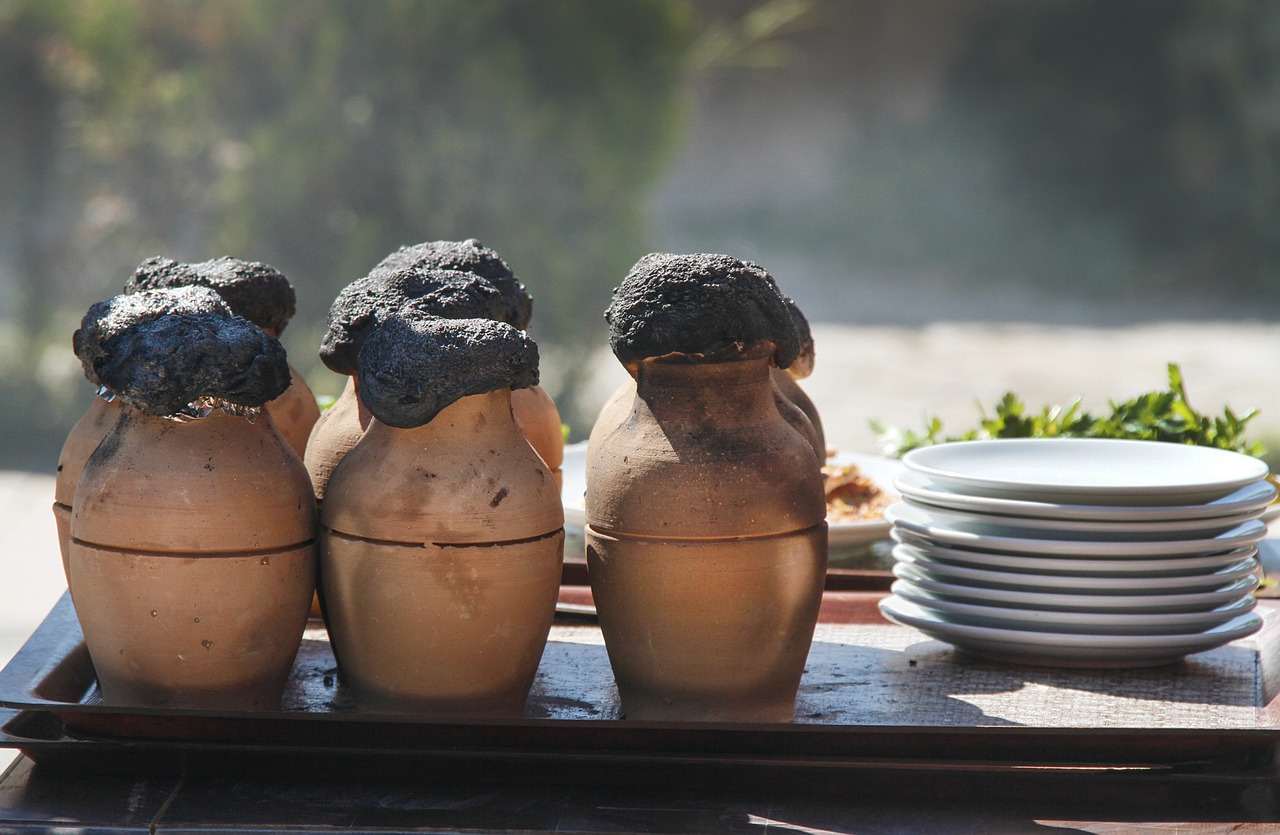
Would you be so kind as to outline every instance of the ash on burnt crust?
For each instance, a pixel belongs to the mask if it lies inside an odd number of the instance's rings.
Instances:
[[[801,348],[788,308],[772,277],[760,265],[717,254],[678,255],[654,253],[640,259],[614,293],[605,315],[610,331],[610,346],[623,365],[674,353],[725,359],[766,341],[774,343],[774,363],[782,369],[792,364]]]
[[[144,290],[131,294],[119,295],[97,302],[90,307],[72,338],[73,350],[81,362],[86,378],[95,385],[103,384],[98,367],[110,362],[116,341],[124,331],[139,324],[173,314],[206,314],[230,317],[232,313],[228,306],[214,290],[203,286],[181,286],[169,288]]]
[[[377,420],[394,427],[409,428],[426,424],[441,411],[462,397],[495,391],[502,388],[525,388],[538,383],[538,346],[526,334],[505,323],[484,319],[445,319],[423,316],[392,316],[371,333],[361,349],[359,360],[360,398]]]
[[[463,241],[431,241],[403,247],[388,256],[371,271],[370,276],[398,271],[407,268],[456,270],[476,275],[492,283],[502,295],[505,303],[504,312],[495,318],[522,330],[527,328],[532,315],[533,298],[515,277],[511,269],[496,252],[474,238]]]
[[[281,272],[263,262],[250,262],[225,256],[200,263],[183,263],[161,257],[153,257],[141,263],[123,289],[127,293],[156,288],[199,285],[212,288],[221,296],[235,314],[277,334],[281,333],[296,311],[296,293],[288,280]]]
[[[285,351],[281,343],[245,318],[207,313],[170,313],[163,316],[142,320],[123,328],[101,343],[105,358],[94,366],[103,384],[112,389],[126,403],[153,415],[170,416],[182,413],[191,404],[204,398],[214,398],[244,407],[258,407],[284,393],[291,380]]]
[[[395,271],[374,272],[344,288],[331,306],[326,333],[322,340],[319,355],[328,368],[341,374],[354,375],[357,371],[359,351],[364,340],[378,325],[395,315],[403,313],[414,317],[428,315],[451,319],[481,318],[499,320],[507,305],[499,290],[482,277],[466,272],[412,266]]]

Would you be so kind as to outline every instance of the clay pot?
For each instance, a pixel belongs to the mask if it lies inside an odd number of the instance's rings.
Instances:
[[[632,412],[636,388],[634,380],[628,379],[617,388],[604,403],[599,412],[588,439],[588,449],[593,445],[602,444],[607,436],[622,426]]]
[[[695,362],[679,355],[639,362],[630,412],[609,431],[592,431],[587,464],[587,560],[599,618],[626,717],[634,719],[784,722],[793,720],[795,697],[815,627],[826,571],[827,541],[822,477],[813,446],[785,421],[776,406],[767,345],[736,360]]]
[[[360,709],[520,715],[536,672],[551,624],[560,581],[563,543],[563,512],[555,480],[512,419],[510,390],[462,397],[419,428],[395,429],[376,420],[332,474],[322,511],[321,558],[326,594],[326,615],[344,683],[354,688]]]
[[[326,494],[328,482],[334,469],[346,454],[357,444],[373,417],[359,401],[357,378],[351,375],[340,395],[331,407],[321,414],[313,427],[305,448],[304,460],[317,501],[322,502]]]
[[[820,461],[825,462],[827,455],[825,436],[821,420],[816,406],[788,370],[773,368],[771,372],[772,381],[776,389],[775,399],[779,402],[779,410],[792,426],[798,430],[813,446]]]
[[[513,414],[517,425],[529,443],[550,469],[558,485],[562,484],[561,468],[564,456],[564,434],[560,415],[554,402],[540,385],[513,390],[511,396]]]
[[[123,409],[117,400],[108,400],[95,396],[86,413],[71,429],[59,455],[55,485],[55,494],[53,508],[64,574],[68,574],[68,546],[75,491],[86,461],[118,419]]]
[[[291,382],[288,389],[279,397],[265,404],[264,408],[271,416],[279,431],[301,460],[304,457],[310,435],[321,414],[314,394],[300,373],[290,365]]]
[[[826,460],[825,440],[816,408],[792,377],[785,370],[771,368],[771,379],[775,404],[781,416],[809,442],[821,462]],[[628,381],[620,385],[601,408],[588,441],[588,446],[598,438],[602,439],[623,424],[631,416],[636,388],[634,381]]]
[[[252,421],[216,410],[207,417],[182,422],[156,417],[125,406],[118,421],[87,461],[76,491],[68,559],[69,587],[106,703],[149,706],[245,710],[277,708],[304,630],[314,588],[316,559],[314,502],[305,470],[266,413]]]

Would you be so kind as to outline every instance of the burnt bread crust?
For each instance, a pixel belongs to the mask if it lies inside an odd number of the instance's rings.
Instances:
[[[197,263],[184,263],[161,257],[153,257],[141,263],[123,289],[126,294],[148,289],[197,285],[210,287],[220,295],[234,314],[243,317],[275,334],[281,333],[296,311],[296,293],[288,279],[278,270],[262,262],[243,260],[226,256]]]
[[[812,374],[815,362],[815,345],[810,325],[807,319],[795,301],[791,297],[783,296],[795,327],[800,346],[800,350],[796,359],[788,369],[792,376],[798,378],[806,377]]]
[[[536,344],[523,332],[510,325],[485,318],[447,319],[413,313],[388,317],[370,333],[360,349],[358,370],[361,401],[380,422],[399,428],[410,428],[426,424],[444,409],[464,396],[488,393],[503,388],[525,388],[537,384],[539,355]]]
[[[102,385],[98,367],[110,363],[115,343],[124,331],[147,321],[176,313],[195,314],[214,314],[229,318],[232,314],[230,308],[214,290],[203,286],[174,286],[119,295],[94,303],[88,310],[72,337],[73,351],[80,360],[87,380],[96,385]]]
[[[496,318],[521,330],[527,329],[532,313],[533,299],[523,284],[516,279],[512,270],[495,251],[473,238],[462,241],[431,241],[403,247],[388,256],[374,268],[370,275],[394,272],[408,268],[427,268],[456,270],[473,274],[487,280],[497,288],[505,302],[503,312]]]
[[[676,354],[707,359],[729,359],[765,342],[774,343],[773,362],[782,369],[790,365],[800,353],[800,341],[791,314],[772,277],[760,265],[719,254],[677,254],[653,253],[640,259],[615,291],[605,315],[612,351],[627,367],[646,359]]]
[[[177,415],[202,398],[213,398],[244,407],[259,407],[281,395],[291,383],[286,354],[282,344],[245,318],[200,314],[172,314],[125,330],[112,346],[111,360],[98,371],[103,382],[127,403],[157,417]]]
[[[412,316],[427,315],[452,319],[499,318],[506,304],[499,290],[483,278],[467,272],[410,266],[396,271],[373,272],[343,289],[330,307],[328,326],[319,351],[320,359],[333,371],[350,376],[357,373],[359,352],[364,341],[381,323],[403,311]]]

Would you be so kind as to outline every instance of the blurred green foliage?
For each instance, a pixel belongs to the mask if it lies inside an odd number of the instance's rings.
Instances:
[[[430,239],[479,237],[504,255],[539,298],[539,327],[558,336],[579,331],[577,316],[607,304],[609,286],[599,274],[628,267],[643,237],[637,201],[662,168],[680,123],[684,54],[692,34],[685,5],[661,0],[606,5],[585,0],[544,4],[501,0],[327,0],[304,3],[252,0],[203,3],[162,0],[9,0],[0,6],[0,50],[25,52],[26,77],[6,76],[5,100],[27,95],[44,115],[42,133],[25,138],[24,156],[53,187],[70,174],[102,237],[90,242],[123,254],[110,271],[91,269],[103,253],[96,245],[81,255],[102,292],[121,282],[122,271],[152,251],[194,257],[225,251],[281,266],[299,288],[301,317],[322,317],[335,292],[398,245]],[[29,291],[47,301],[49,289],[64,290],[69,276],[42,275]]]
[[[1181,367],[1172,362],[1167,367],[1169,388],[1140,395],[1121,402],[1110,401],[1110,413],[1094,414],[1081,409],[1081,401],[1078,397],[1066,405],[1047,405],[1036,411],[1029,410],[1023,400],[1013,392],[1007,392],[989,413],[979,405],[981,418],[978,426],[954,435],[944,433],[941,419],[928,417],[923,431],[873,424],[882,452],[898,458],[914,449],[944,442],[1017,438],[1038,438],[1071,437],[1159,441],[1213,447],[1266,458],[1264,443],[1247,437],[1247,424],[1258,414],[1254,410],[1239,416],[1228,406],[1219,416],[1201,413],[1190,404]]]
[[[23,358],[0,372],[45,413],[58,436],[82,401],[60,407],[33,373],[51,342],[64,351],[77,318],[91,302],[117,292],[136,264],[153,253],[192,261],[225,254],[265,261],[285,271],[299,292],[299,312],[284,340],[300,370],[311,370],[325,314],[335,294],[398,246],[425,240],[476,237],[500,252],[535,295],[534,336],[551,343],[603,342],[601,315],[612,287],[646,249],[642,202],[666,162],[682,125],[693,23],[689,6],[678,0],[526,2],[522,0],[321,0],[299,3],[282,0],[0,0],[0,179],[0,324],[21,335]]]

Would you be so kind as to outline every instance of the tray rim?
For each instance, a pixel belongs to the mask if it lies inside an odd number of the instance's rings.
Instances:
[[[181,710],[60,702],[34,697],[31,689],[55,666],[83,644],[69,595],[64,595],[0,674],[0,708],[22,715],[51,715],[66,726],[69,740],[102,745],[184,747],[190,751],[294,752],[307,749],[341,757],[464,756],[530,757],[553,752],[599,761],[671,757],[692,762],[704,757],[723,757],[746,763],[764,758],[812,766],[833,755],[842,762],[984,763],[1001,767],[1076,767],[1190,764],[1201,769],[1242,760],[1269,762],[1280,750],[1280,689],[1272,685],[1256,711],[1271,724],[1241,728],[1135,727],[1082,728],[1023,725],[840,725],[816,723],[745,724],[712,722],[648,722],[613,718],[583,719],[526,717],[498,719],[280,710],[257,712]],[[390,744],[353,744],[346,738],[316,740],[305,735],[316,728],[339,729],[348,736],[377,732]],[[860,598],[859,605],[872,605],[885,591],[838,592]],[[1270,631],[1272,642],[1280,644],[1280,619],[1271,618],[1255,639]],[[25,749],[23,740],[0,730],[0,747]],[[275,741],[252,741],[267,729]],[[1280,613],[1280,601],[1258,601]],[[1262,677],[1280,677],[1280,670],[1262,670]],[[24,669],[36,668],[26,689]],[[193,723],[202,729],[201,735],[188,732]],[[287,737],[290,729],[304,732],[294,739]],[[32,666],[32,655],[45,659]]]

